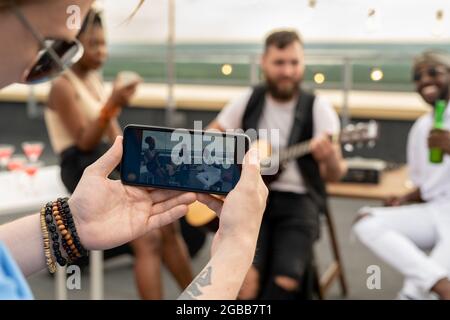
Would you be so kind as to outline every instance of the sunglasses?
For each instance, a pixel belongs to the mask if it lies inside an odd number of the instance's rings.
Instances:
[[[23,14],[15,3],[13,2],[12,8],[16,16],[21,22],[30,32],[39,43],[41,49],[40,49],[36,58],[36,62],[25,77],[25,84],[35,84],[48,81],[56,77],[79,60],[82,56],[84,51],[81,43],[77,40],[68,41],[57,39],[45,39],[36,31]]]
[[[441,75],[445,73],[445,71],[438,67],[434,66],[432,66],[421,72],[417,71],[416,70],[413,74],[413,81],[416,82],[421,81],[422,78],[425,73],[426,73],[428,77],[435,78],[439,75]]]

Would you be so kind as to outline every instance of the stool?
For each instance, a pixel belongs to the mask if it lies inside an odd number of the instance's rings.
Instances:
[[[313,259],[313,274],[315,285],[314,283],[315,290],[319,299],[321,300],[325,298],[327,292],[335,280],[339,280],[340,287],[342,296],[347,296],[348,292],[348,288],[344,273],[341,257],[336,235],[334,222],[329,209],[328,204],[324,213],[325,223],[328,230],[333,258],[333,260],[322,275],[319,275],[316,259]]]

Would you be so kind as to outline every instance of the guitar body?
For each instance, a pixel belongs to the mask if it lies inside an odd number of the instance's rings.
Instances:
[[[216,232],[219,226],[219,220],[215,212],[199,201],[195,201],[194,203],[189,206],[189,210],[185,217],[186,220],[191,226],[205,229],[207,231]]]

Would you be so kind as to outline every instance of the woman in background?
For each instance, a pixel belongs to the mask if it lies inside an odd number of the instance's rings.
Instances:
[[[128,104],[136,89],[139,79],[124,84],[119,75],[114,82],[112,93],[108,96],[105,91],[99,72],[107,58],[107,49],[104,30],[100,13],[91,10],[88,14],[77,37],[84,47],[84,56],[60,77],[53,82],[45,114],[45,118],[53,150],[60,156],[61,174],[62,181],[71,194],[80,180],[85,168],[97,160],[110,146],[118,135],[122,135],[122,131],[117,120],[122,108]],[[135,256],[135,274],[137,285],[141,298],[146,299],[158,299],[162,298],[160,274],[160,265],[162,259],[174,275],[180,287],[184,289],[192,281],[192,274],[187,250],[176,225],[172,224],[150,233],[129,243]],[[106,257],[130,251],[128,245],[104,252]],[[118,171],[116,169],[110,177],[119,179]]]

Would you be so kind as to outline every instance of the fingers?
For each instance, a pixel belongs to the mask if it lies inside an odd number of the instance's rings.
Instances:
[[[443,139],[441,135],[435,134],[437,135],[430,135],[428,139],[428,146],[431,148],[443,148],[447,147],[448,143],[446,139]]]
[[[153,203],[156,204],[181,195],[187,192],[173,190],[155,189],[151,190],[149,190]]]
[[[147,225],[147,232],[156,228],[160,228],[173,222],[179,219],[188,213],[188,206],[184,204],[182,204],[174,207],[162,213],[155,216],[150,216],[149,218],[149,222]]]
[[[322,135],[313,139],[311,142],[310,146],[311,152],[317,160],[322,160],[329,156],[333,151],[333,145],[331,141],[329,139],[327,135]]]
[[[117,166],[120,162],[122,157],[123,147],[122,143],[124,137],[118,136],[115,141],[111,148],[100,158],[90,166],[86,168],[85,172],[87,172],[92,175],[102,176],[106,178]]]
[[[258,151],[256,147],[252,147],[247,153],[244,159],[242,167],[241,177],[236,188],[244,190],[248,189],[261,194],[265,197],[267,197],[267,188],[265,184],[262,179],[260,171],[260,161]]]
[[[260,162],[259,155],[258,151],[256,147],[252,147],[247,153],[244,158],[242,168],[241,178],[240,181],[253,180],[257,179],[258,175],[260,178]]]
[[[195,193],[182,193],[182,194],[164,201],[153,205],[153,214],[160,214],[170,210],[175,207],[181,205],[188,205],[196,201],[197,197]]]
[[[218,215],[220,216],[223,204],[223,200],[208,194],[197,194],[197,200],[205,205],[212,210]]]

